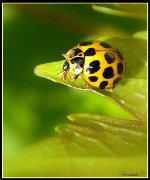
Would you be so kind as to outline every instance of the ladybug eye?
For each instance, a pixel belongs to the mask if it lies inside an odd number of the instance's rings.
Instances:
[[[69,64],[66,60],[63,66],[63,70],[65,71],[69,71],[69,67],[70,69]]]

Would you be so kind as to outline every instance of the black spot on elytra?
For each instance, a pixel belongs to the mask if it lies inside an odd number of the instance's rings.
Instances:
[[[95,61],[92,61],[86,69],[87,73],[92,74],[96,72],[100,69],[100,62],[97,60],[93,60]]]
[[[89,41],[87,42],[83,42],[78,45],[80,46],[86,46],[94,44],[93,43],[93,41]]]
[[[69,58],[71,58],[78,55],[82,53],[82,50],[78,48],[74,48],[76,49],[72,49],[72,51],[70,55],[69,54]]]
[[[84,55],[87,56],[94,56],[96,53],[94,48],[89,48],[85,51]]]
[[[102,42],[100,42],[100,45],[105,48],[111,48],[111,47],[108,43]]]
[[[120,78],[121,77],[117,78],[113,81],[113,87],[117,86],[118,82],[122,79]]]
[[[84,64],[84,60],[85,62],[84,58],[80,57],[76,57],[72,59],[71,58],[71,63],[74,64],[75,63],[81,67],[83,68]]]
[[[111,52],[106,52],[104,56],[106,61],[108,61],[106,62],[110,64],[113,63],[115,61],[115,57],[114,54],[110,53]]]
[[[123,56],[117,48],[117,52],[118,54],[120,59],[123,60]]]
[[[109,79],[113,77],[114,76],[114,72],[112,67],[109,67],[105,68],[105,69],[103,73],[103,77],[107,79]]]
[[[122,63],[119,63],[118,62],[117,67],[118,74],[122,74],[123,72],[124,67]]]
[[[95,76],[90,76],[89,79],[91,82],[95,82],[99,79]]]
[[[69,71],[69,67],[70,69],[69,64],[66,60],[63,65],[63,70],[65,71]]]
[[[108,85],[108,81],[102,81],[99,86],[101,90],[102,89],[103,89]]]

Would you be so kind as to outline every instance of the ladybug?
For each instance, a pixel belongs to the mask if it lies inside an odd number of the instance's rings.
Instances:
[[[87,86],[92,88],[95,89],[107,89],[116,87],[118,83],[124,75],[125,73],[125,62],[122,55],[121,54],[118,49],[114,48],[109,44],[105,42],[96,40],[92,41],[86,42],[81,43],[76,46],[68,51],[67,53],[62,55],[66,58],[66,60],[63,65],[63,75],[62,77],[65,81],[68,74],[72,79],[72,80],[76,80],[79,76],[80,75],[82,75],[84,81]],[[69,75],[71,74],[72,76]]]

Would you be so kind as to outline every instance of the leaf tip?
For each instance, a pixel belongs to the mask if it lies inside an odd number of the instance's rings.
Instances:
[[[71,121],[75,121],[73,114],[71,114],[66,117]]]
[[[39,64],[41,65],[37,65],[34,69],[34,74],[41,77],[45,77],[45,72],[47,71],[44,71],[44,66],[45,68],[44,64]]]
[[[38,76],[40,71],[40,65],[37,65],[34,69],[34,74]]]

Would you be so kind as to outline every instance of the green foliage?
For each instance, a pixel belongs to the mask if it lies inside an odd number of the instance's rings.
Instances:
[[[145,31],[141,31],[136,33],[132,36],[135,38],[137,38],[147,40],[147,32]]]
[[[49,138],[45,140],[30,147],[15,160],[15,165],[10,163],[11,169],[9,171],[12,175],[19,176],[19,174],[24,174],[24,176],[41,176],[45,177],[52,176],[84,176],[88,177],[91,176],[95,177],[97,176],[118,177],[123,176],[122,173],[127,169],[134,172],[138,170],[139,176],[146,176],[147,172],[146,171],[146,124],[140,121],[128,121],[105,116],[96,115],[88,114],[78,114],[74,115],[69,115],[68,117],[71,121],[75,121],[76,125],[74,124],[66,124],[57,126],[56,129],[59,135],[58,135],[53,138]],[[8,166],[5,170],[7,175]]]
[[[132,121],[134,120],[128,121],[114,118],[110,117],[91,114],[78,114],[74,115],[69,115],[68,118],[78,124],[76,125],[60,125],[55,129],[69,142],[65,142],[67,147],[68,149],[72,148],[70,144],[76,149],[73,154],[79,154],[83,156],[103,156],[101,157],[108,156],[114,156],[118,157],[123,156],[135,156],[141,154],[146,154],[146,125],[139,121]],[[79,147],[83,150],[77,151]],[[72,153],[71,150],[67,152]]]
[[[132,18],[144,20],[147,20],[147,8],[146,4],[143,4],[139,6],[139,4],[130,4],[132,5],[126,4],[121,4],[115,3],[114,2],[112,10],[109,6],[109,8],[101,5],[94,5],[92,6],[95,11],[96,9],[96,11],[110,15],[112,15],[124,17]],[[134,12],[133,10],[134,8]]]

